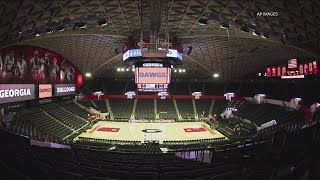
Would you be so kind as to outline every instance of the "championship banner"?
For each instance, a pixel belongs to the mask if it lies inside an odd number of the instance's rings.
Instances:
[[[74,95],[76,93],[76,89],[75,84],[56,84],[55,87],[55,96],[59,96]]]
[[[34,84],[0,84],[0,104],[11,102],[15,102],[19,101],[30,100],[35,98],[35,89]]]

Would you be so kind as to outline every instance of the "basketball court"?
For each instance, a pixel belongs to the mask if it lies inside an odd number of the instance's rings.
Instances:
[[[162,123],[143,123],[121,122],[99,121],[92,128],[81,134],[74,140],[76,140],[80,137],[101,139],[112,140],[135,141],[145,142],[146,141],[159,141],[160,144],[164,141],[170,141],[193,140],[210,139],[217,138],[221,138],[226,137],[216,130],[210,128],[210,126],[203,122],[184,122]]]

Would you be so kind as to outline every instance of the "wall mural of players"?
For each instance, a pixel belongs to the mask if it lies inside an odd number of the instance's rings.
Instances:
[[[80,74],[82,76],[79,70],[67,60],[60,55],[54,52],[42,48],[27,46],[15,46],[1,49],[0,50],[0,83],[49,83],[54,84],[73,83],[76,81],[76,77]]]

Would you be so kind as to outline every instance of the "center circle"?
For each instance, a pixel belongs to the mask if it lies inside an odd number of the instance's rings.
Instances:
[[[147,133],[156,133],[163,132],[159,129],[143,129],[142,132]]]

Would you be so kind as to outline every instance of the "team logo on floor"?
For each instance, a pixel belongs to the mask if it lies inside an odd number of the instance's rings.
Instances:
[[[156,133],[163,132],[159,129],[145,129],[143,130],[142,131],[142,132],[147,133]]]

